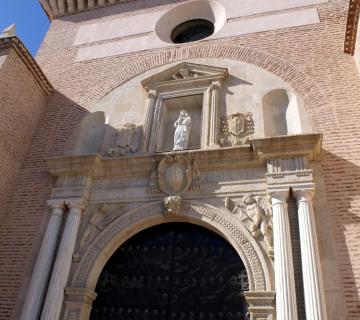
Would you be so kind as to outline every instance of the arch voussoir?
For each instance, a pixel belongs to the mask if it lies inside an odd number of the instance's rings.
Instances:
[[[239,254],[244,264],[248,274],[249,279],[250,291],[256,291],[263,292],[272,290],[272,286],[270,272],[265,256],[257,243],[248,230],[234,219],[230,213],[201,202],[193,201],[185,201],[182,205],[182,209],[179,214],[172,216],[164,216],[161,202],[155,202],[133,210],[121,216],[111,223],[107,228],[102,231],[85,252],[74,274],[71,284],[72,287],[88,288],[94,290],[101,271],[107,261],[116,250],[128,239],[137,233],[147,228],[161,223],[178,222],[188,222],[200,225],[215,231],[229,242]]]

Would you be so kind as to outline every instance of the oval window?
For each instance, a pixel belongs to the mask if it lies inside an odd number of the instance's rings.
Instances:
[[[203,19],[193,19],[182,23],[173,29],[171,33],[171,38],[172,42],[177,43],[184,43],[198,41],[202,39],[206,38],[210,36],[214,33],[215,28],[213,23],[207,20]]]

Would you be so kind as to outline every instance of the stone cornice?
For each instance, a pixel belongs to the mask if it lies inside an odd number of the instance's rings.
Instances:
[[[10,37],[0,37],[0,50],[8,48],[12,49],[16,52],[18,56],[23,62],[31,73],[38,84],[44,93],[49,96],[53,92],[53,88],[51,84],[39,66],[25,46],[20,39],[16,36],[12,36]]]
[[[134,1],[136,0],[100,0],[96,1],[86,0],[39,0],[40,3],[50,20],[59,17],[76,13],[93,9],[98,8],[104,7],[116,4]]]
[[[302,134],[300,135],[282,136],[276,137],[272,137],[256,139],[251,140],[251,143],[258,158],[264,160],[275,158],[306,156],[310,160],[316,160],[320,152],[322,143],[322,134]]]
[[[344,46],[344,52],[351,55],[354,55],[357,35],[357,31],[359,18],[360,8],[360,0],[350,0],[349,4],[349,8],[347,20],[345,37]]]
[[[266,166],[267,159],[274,157],[279,157],[284,158],[298,156],[305,156],[312,160],[316,160],[321,148],[322,135],[316,134],[308,134],[306,135],[301,135],[278,137],[255,139],[251,140],[249,146],[243,146],[227,148],[180,151],[128,157],[110,158],[104,158],[97,154],[81,156],[62,156],[50,158],[46,160],[50,172],[54,177],[63,176],[69,176],[90,175],[96,177],[128,177],[149,175],[154,165],[154,161],[170,154],[180,154],[197,161],[200,171],[230,170],[253,167]]]

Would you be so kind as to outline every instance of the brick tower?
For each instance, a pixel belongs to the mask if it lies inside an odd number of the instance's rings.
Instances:
[[[29,53],[11,26],[0,35],[1,176],[0,187],[0,320],[46,320],[157,319],[346,320],[360,320],[360,122],[360,63],[358,26],[360,1],[354,0],[39,0],[52,23],[35,59]]]

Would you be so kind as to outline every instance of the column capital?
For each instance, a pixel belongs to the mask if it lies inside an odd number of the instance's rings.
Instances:
[[[274,189],[276,190],[268,190],[268,193],[271,198],[273,206],[275,204],[284,204],[286,203],[289,196],[289,189],[282,189],[278,190]]]
[[[315,189],[313,188],[306,188],[302,189],[292,188],[293,194],[296,199],[298,203],[301,202],[308,202],[312,201],[315,195]]]
[[[210,86],[209,89],[212,90],[219,90],[221,87],[221,82],[219,81],[213,81]]]
[[[147,92],[147,98],[151,99],[152,98],[156,98],[157,96],[157,90],[155,89],[149,89]]]
[[[65,201],[66,206],[70,209],[70,212],[73,209],[77,209],[83,212],[87,206],[87,201],[84,199],[72,199],[74,200],[69,200]]]
[[[48,206],[52,209],[57,209],[55,208],[61,209],[65,209],[65,202],[63,200],[51,199],[50,200],[46,200],[48,201],[46,202]]]

